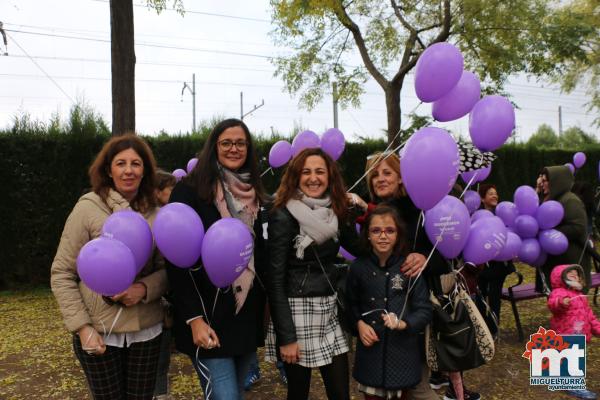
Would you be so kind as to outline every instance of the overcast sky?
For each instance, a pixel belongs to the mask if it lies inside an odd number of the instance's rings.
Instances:
[[[192,123],[192,97],[188,91],[181,95],[184,80],[191,83],[192,73],[196,74],[196,107],[197,121],[219,115],[240,117],[240,92],[243,92],[245,112],[263,100],[266,104],[244,119],[253,131],[268,133],[272,130],[289,133],[296,123],[320,133],[333,125],[331,96],[327,95],[318,107],[310,112],[300,108],[297,99],[284,92],[282,80],[273,77],[274,68],[267,58],[290,51],[274,47],[268,34],[271,30],[269,0],[185,0],[186,12],[184,18],[173,11],[166,11],[159,15],[143,7],[135,7],[136,57],[136,98],[137,130],[144,135],[152,135],[162,130],[172,133],[189,131]],[[9,33],[8,56],[0,56],[0,127],[9,127],[15,114],[23,110],[45,122],[53,112],[59,111],[65,117],[74,100],[83,98],[110,123],[111,113],[110,52],[110,21],[108,0],[0,0],[0,19]],[[555,86],[516,76],[506,88],[521,109],[517,111],[517,133],[520,140],[526,139],[544,122],[558,131],[558,106],[563,106],[563,129],[577,125],[589,133],[597,134],[591,125],[593,118],[583,106],[589,100],[581,88],[570,95],[563,95]],[[382,137],[382,130],[386,128],[385,105],[382,89],[373,81],[369,81],[359,109],[339,110],[339,127],[350,140],[359,136]],[[417,107],[418,102],[413,89],[413,76],[409,75],[405,83],[401,103],[404,114]],[[435,125],[447,128],[458,134],[468,136],[468,117],[458,121]],[[416,109],[418,114],[429,115],[432,107],[424,103]]]

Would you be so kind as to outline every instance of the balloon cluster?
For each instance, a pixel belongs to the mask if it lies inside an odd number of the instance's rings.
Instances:
[[[272,168],[277,168],[284,165],[303,150],[307,148],[320,148],[335,160],[339,158],[343,152],[345,147],[345,139],[343,134],[338,128],[331,128],[324,132],[320,138],[315,132],[308,130],[301,132],[295,136],[291,144],[285,140],[281,140],[275,143],[271,148],[269,154],[269,163]]]
[[[82,281],[92,290],[103,295],[112,296],[125,290],[133,283],[136,276],[142,269],[149,259],[152,252],[153,244],[152,233],[149,225],[141,215],[131,210],[123,210],[114,213],[107,218],[103,226],[101,236],[86,243],[81,249],[76,261],[78,274]]]
[[[196,264],[200,258],[210,280],[216,287],[225,287],[230,285],[246,268],[253,253],[253,238],[247,226],[235,218],[222,218],[211,225],[205,233],[204,226],[199,216],[192,208],[185,204],[175,202],[166,205],[160,209],[153,226],[153,230],[157,246],[163,255],[174,265],[181,268],[189,268]]]
[[[152,254],[153,236],[160,251],[171,263],[180,268],[189,268],[196,264],[200,258],[211,282],[218,287],[228,287],[246,268],[253,253],[254,240],[247,226],[235,218],[223,218],[212,224],[206,233],[201,219],[191,207],[182,203],[169,203],[159,210],[151,230],[149,225],[141,215],[131,210],[119,211],[108,217],[102,228],[102,235],[83,246],[77,258],[77,267],[80,278],[90,289],[103,295],[111,296],[126,290],[133,282]]]
[[[186,168],[185,170],[181,168],[175,169],[171,174],[175,177],[177,182],[178,182],[184,177],[192,171],[196,166],[198,162],[198,159],[194,157],[190,159],[187,163]]]
[[[586,157],[585,153],[581,152],[578,152],[574,154],[572,163],[567,163],[563,165],[567,166],[570,169],[573,174],[575,173],[576,169],[580,169],[585,163],[586,161]]]
[[[515,115],[513,106],[505,97],[494,95],[486,96],[480,100],[481,89],[480,82],[476,75],[471,72],[463,70],[464,62],[461,52],[450,43],[442,42],[428,47],[419,58],[415,70],[415,89],[417,96],[422,102],[432,103],[432,115],[437,121],[444,122],[455,120],[469,114],[469,131],[473,144],[483,151],[492,151],[500,147],[509,137],[515,126]]]

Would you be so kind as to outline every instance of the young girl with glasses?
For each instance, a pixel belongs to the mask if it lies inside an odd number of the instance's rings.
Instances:
[[[410,278],[400,270],[405,257],[405,231],[394,208],[386,205],[379,205],[369,214],[361,231],[361,238],[365,247],[369,250],[368,255],[357,259],[351,266],[347,278],[346,297],[348,317],[358,339],[356,349],[353,376],[359,383],[359,390],[363,392],[366,400],[387,399],[407,399],[407,390],[418,384],[421,379],[422,366],[424,361],[420,346],[419,334],[431,320],[432,313],[426,286],[423,279]]]

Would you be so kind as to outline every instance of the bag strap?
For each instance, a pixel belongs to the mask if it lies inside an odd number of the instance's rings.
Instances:
[[[325,277],[328,284],[336,298],[336,301],[340,307],[344,307],[339,298],[337,290],[336,290],[332,284],[318,255],[314,246],[312,246],[313,251],[315,255],[317,261]]]

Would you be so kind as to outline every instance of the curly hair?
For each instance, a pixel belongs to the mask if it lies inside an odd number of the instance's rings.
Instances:
[[[94,160],[88,171],[92,190],[97,194],[105,201],[111,188],[116,190],[113,180],[109,175],[112,161],[116,155],[125,150],[132,149],[139,155],[142,160],[144,171],[138,191],[134,199],[130,202],[130,206],[137,211],[144,212],[156,206],[156,201],[154,192],[156,180],[156,162],[150,146],[144,140],[132,133],[111,138],[103,147]]]
[[[325,162],[327,168],[329,185],[328,190],[331,200],[331,207],[338,218],[345,219],[347,215],[349,205],[344,184],[343,178],[336,163],[329,155],[319,148],[310,148],[302,151],[292,159],[286,169],[276,193],[273,209],[283,208],[291,198],[298,198],[298,191],[302,170],[308,157],[315,156],[321,157]]]

